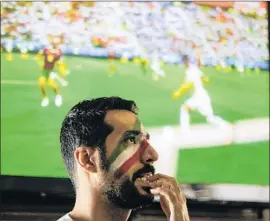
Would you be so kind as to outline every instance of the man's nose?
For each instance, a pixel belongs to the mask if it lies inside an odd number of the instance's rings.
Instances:
[[[158,160],[158,156],[159,158],[158,154],[154,148],[149,144],[148,146],[143,153],[142,152],[141,159],[142,163],[147,164],[151,164]]]

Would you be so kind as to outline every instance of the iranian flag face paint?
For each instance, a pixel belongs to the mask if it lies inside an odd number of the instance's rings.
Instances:
[[[133,209],[152,204],[154,196],[151,194],[147,194],[146,189],[148,185],[137,179],[146,172],[150,172],[154,173],[154,168],[150,165],[145,165],[140,161],[146,157],[145,153],[152,148],[148,143],[149,135],[145,132],[141,123],[137,117],[132,113],[125,111],[111,111],[108,115],[106,122],[113,127],[112,133],[106,138],[107,158],[109,168],[108,175],[104,177],[104,192],[110,202],[121,208],[128,209]],[[154,151],[150,152],[154,154]]]
[[[109,158],[110,168],[110,170],[115,171],[117,171],[117,176],[121,176],[123,174],[127,173],[138,161],[143,153],[147,148],[149,144],[145,137],[141,134],[136,134],[138,135],[134,135],[130,136],[133,138],[134,143],[131,143],[128,141],[130,138],[128,134],[126,138],[120,140],[120,141],[117,146],[114,150]],[[141,131],[141,124],[140,120],[137,118],[131,131]]]

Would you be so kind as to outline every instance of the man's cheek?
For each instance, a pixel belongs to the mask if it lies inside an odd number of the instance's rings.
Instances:
[[[145,139],[138,147],[137,145],[132,148],[131,146],[127,151],[128,152],[125,157],[129,157],[128,159],[123,157],[124,160],[120,163],[119,162],[119,167],[117,167],[118,175],[120,176],[123,174],[128,173],[128,172],[136,163],[140,162],[140,159],[142,155],[145,151],[146,149],[149,145],[149,144]],[[124,151],[123,155],[125,153]],[[134,154],[131,154],[132,153]]]
[[[126,173],[126,174],[130,179],[131,180],[135,172],[136,172],[141,168],[138,166],[140,161],[139,162],[139,158],[135,164],[134,162],[134,164]]]
[[[133,158],[138,158],[136,157],[135,157],[137,152],[139,148],[139,146],[133,146],[121,152],[110,165],[110,170],[113,171],[117,171],[121,170],[122,173],[126,173],[128,171],[129,167],[133,167],[131,166],[137,161]]]

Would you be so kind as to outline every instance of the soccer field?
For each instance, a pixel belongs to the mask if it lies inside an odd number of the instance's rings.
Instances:
[[[59,133],[62,121],[65,115],[72,106],[83,99],[113,95],[135,100],[140,110],[140,117],[146,127],[153,127],[178,124],[179,107],[183,103],[185,96],[176,101],[171,99],[171,93],[181,85],[184,75],[183,66],[169,65],[164,66],[166,77],[157,81],[152,80],[151,71],[144,76],[139,67],[132,63],[124,64],[117,61],[118,74],[112,77],[108,77],[108,68],[109,64],[107,60],[77,57],[65,57],[71,73],[67,78],[69,86],[60,89],[63,96],[63,105],[59,108],[54,106],[52,94],[49,107],[44,108],[40,106],[41,94],[37,85],[37,81],[40,74],[40,68],[32,56],[27,60],[21,60],[19,55],[15,55],[13,61],[7,62],[2,54],[1,59],[1,167],[2,174],[13,175],[58,177],[67,177],[60,155]],[[256,118],[269,118],[269,77],[268,72],[257,73],[250,71],[244,75],[234,71],[226,72],[217,70],[206,66],[202,71],[210,77],[210,81],[206,87],[210,95],[215,113],[231,123],[237,120]],[[200,123],[205,121],[198,113],[192,113],[192,123]],[[266,150],[268,142],[257,144]],[[255,161],[262,161],[258,157]],[[195,180],[191,178],[186,180]]]

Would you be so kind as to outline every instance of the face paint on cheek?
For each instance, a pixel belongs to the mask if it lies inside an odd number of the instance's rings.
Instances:
[[[116,157],[113,158],[116,158],[112,161],[108,161],[110,162],[110,169],[111,171],[115,171],[119,169],[130,157],[137,153],[138,149],[139,149],[139,145],[135,145],[131,147],[127,148],[129,149],[124,149],[123,147],[123,151]]]
[[[128,159],[135,154],[140,146],[139,145],[135,145],[131,147],[127,148],[126,148],[124,144],[120,143],[118,145],[112,153],[108,160],[110,165],[111,165],[110,168],[112,171],[115,170],[119,169],[125,162]],[[140,130],[141,128],[141,123],[139,119],[137,117],[136,120],[132,128],[134,130]]]
[[[117,177],[119,177],[125,173],[127,173],[132,166],[137,162],[140,160],[141,154],[143,154],[149,145],[148,141],[147,140],[143,140],[141,144],[138,148],[136,152],[122,164],[121,165],[119,169],[117,169]]]

